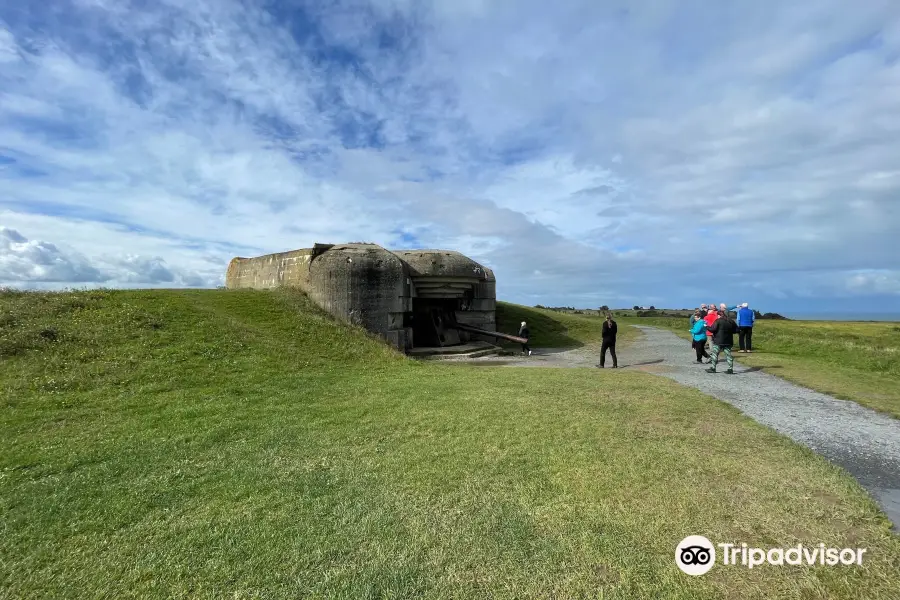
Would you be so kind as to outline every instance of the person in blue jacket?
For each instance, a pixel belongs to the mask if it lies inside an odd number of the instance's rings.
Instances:
[[[706,309],[705,310],[706,304],[701,304],[700,308],[695,310],[690,316],[689,320],[690,324],[689,330],[693,328],[694,325],[697,320],[701,320],[705,317]],[[691,348],[695,347],[693,339],[691,341]]]
[[[739,340],[739,351],[743,353],[752,353],[752,329],[755,322],[755,316],[754,311],[748,308],[748,303],[744,302],[741,306],[737,314],[737,320]]]
[[[696,311],[697,319],[693,324],[690,330],[692,337],[692,345],[696,353],[696,362],[702,364],[704,358],[710,359],[710,355],[706,352],[707,333],[706,335],[707,325],[703,318],[699,318],[699,310]]]

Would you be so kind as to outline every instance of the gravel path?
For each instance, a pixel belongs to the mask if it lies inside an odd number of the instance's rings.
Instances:
[[[745,414],[808,447],[851,473],[880,504],[898,531],[900,524],[900,420],[876,412],[853,402],[841,400],[802,387],[761,371],[735,362],[735,375],[725,375],[724,354],[720,357],[719,374],[706,373],[707,365],[697,364],[689,342],[671,332],[650,327],[638,326],[644,337],[618,350],[620,368],[648,372],[667,377],[734,405]],[[591,367],[598,364],[600,358],[592,347],[570,350],[537,349],[532,357],[511,357],[501,360],[484,360],[484,364],[502,364],[510,366]],[[607,356],[607,369],[612,360]]]

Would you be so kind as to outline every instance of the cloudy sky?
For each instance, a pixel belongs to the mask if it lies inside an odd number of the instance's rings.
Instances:
[[[898,310],[900,299],[900,79],[900,4],[895,0],[704,1],[360,0],[309,2],[286,0],[0,0],[0,285],[37,288],[221,286],[228,260],[326,243],[368,240],[392,248],[436,247],[458,250],[495,269],[500,298],[526,304],[693,306],[702,301],[749,302],[764,311]]]

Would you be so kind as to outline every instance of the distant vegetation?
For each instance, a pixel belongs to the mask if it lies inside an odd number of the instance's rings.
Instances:
[[[757,320],[791,320],[777,313],[773,313],[769,312],[762,314],[758,311],[754,311],[755,316]]]
[[[537,304],[535,308],[565,313],[602,316],[609,312],[615,317],[666,317],[670,318],[689,317],[696,309],[658,309],[652,305],[646,308],[635,306],[630,309],[611,309],[605,305],[597,309],[580,309],[572,307],[547,307]],[[790,320],[777,313],[768,312],[764,313],[754,310],[755,318],[759,320]]]

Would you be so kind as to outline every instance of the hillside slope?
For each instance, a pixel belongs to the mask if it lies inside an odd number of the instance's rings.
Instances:
[[[0,292],[0,597],[336,598],[415,597],[577,598],[592,597],[772,597],[813,589],[830,597],[891,598],[900,544],[874,503],[844,473],[709,397],[645,374],[593,369],[525,369],[420,363],[409,360],[358,330],[333,322],[303,297],[286,291],[100,291],[58,294]],[[707,578],[684,577],[673,564],[673,548],[687,533],[702,533],[717,540],[866,546],[871,559],[864,569],[720,569]]]
[[[501,301],[497,303],[497,329],[502,332],[516,334],[521,322],[525,320],[529,327],[531,336],[531,345],[535,347],[558,348],[568,348],[600,343],[603,320],[595,315],[581,315],[530,307]],[[619,328],[618,340],[624,343],[634,339],[638,333],[634,329],[623,325]]]

